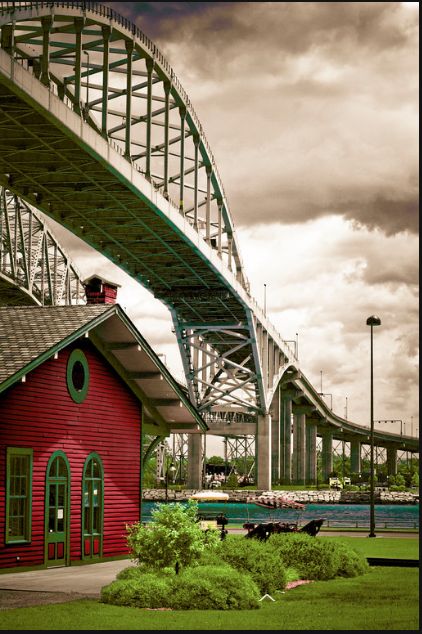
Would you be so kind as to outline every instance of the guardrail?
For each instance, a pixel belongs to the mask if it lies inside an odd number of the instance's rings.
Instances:
[[[402,529],[405,530],[419,530],[419,522],[410,520],[399,520],[389,519],[387,520],[376,521],[375,528],[377,530],[385,529],[398,530]],[[325,520],[321,528],[322,531],[325,528],[350,529],[369,529],[369,521],[361,520],[352,521],[348,519],[349,520]],[[260,518],[248,518],[243,516],[241,517],[228,517],[229,521],[227,528],[231,528],[234,524],[241,525],[247,522],[256,523],[261,523],[274,520],[270,518],[266,519]],[[148,516],[142,516],[142,522],[149,523],[152,519]],[[305,524],[308,520],[301,519],[298,526]],[[290,523],[296,523],[296,520],[289,520]]]
[[[375,528],[378,529],[419,529],[419,523],[415,521],[397,520],[399,521],[393,519],[385,521],[376,521]],[[360,521],[358,520],[354,522],[349,520],[345,521],[337,520],[326,520],[323,525],[323,527],[330,528],[362,528],[369,529],[369,521]]]

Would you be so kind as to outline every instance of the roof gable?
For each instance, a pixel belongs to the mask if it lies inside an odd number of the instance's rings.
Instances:
[[[13,382],[13,377],[21,370],[33,364],[37,365],[44,360],[45,355],[54,354],[58,346],[62,347],[85,332],[90,324],[98,318],[103,316],[110,309],[110,305],[98,305],[84,306],[30,306],[0,307],[0,391],[4,390],[3,384]]]
[[[18,381],[25,375],[81,336],[87,336],[143,404],[147,433],[167,435],[173,430],[179,433],[186,431],[203,431],[208,428],[188,398],[187,391],[174,378],[124,312],[119,305],[56,306],[0,307],[0,393]]]

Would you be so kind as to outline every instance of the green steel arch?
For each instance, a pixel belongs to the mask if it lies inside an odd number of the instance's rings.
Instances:
[[[367,430],[332,413],[300,370],[296,350],[283,339],[250,294],[229,205],[206,136],[191,103],[178,78],[157,47],[136,26],[107,7],[93,2],[0,2],[0,185],[63,225],[114,262],[166,304],[171,312],[191,399],[213,422],[229,412],[261,432],[268,442],[269,429],[265,420],[282,381],[294,393],[297,405],[310,408],[322,426],[329,426],[339,433],[367,434]]]

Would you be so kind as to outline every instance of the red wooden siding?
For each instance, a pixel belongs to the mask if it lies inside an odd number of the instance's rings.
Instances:
[[[27,375],[25,383],[16,384],[0,397],[0,567],[40,565],[44,563],[44,523],[46,467],[50,456],[59,449],[65,452],[70,464],[71,489],[70,542],[70,560],[80,560],[82,555],[81,519],[82,501],[82,477],[85,460],[91,452],[97,452],[102,461],[104,472],[104,525],[103,556],[112,556],[127,553],[125,524],[139,521],[141,404],[86,338],[58,354],[58,360],[51,359]],[[18,545],[5,545],[6,446],[33,448],[32,515],[32,539],[30,544]],[[66,369],[69,353],[76,347],[84,350],[89,364],[90,380],[88,393],[84,403],[76,404],[67,392]]]

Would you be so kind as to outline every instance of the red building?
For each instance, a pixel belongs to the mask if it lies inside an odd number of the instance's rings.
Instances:
[[[127,555],[125,525],[140,520],[143,441],[144,436],[165,437],[172,430],[183,433],[204,431],[206,427],[181,386],[172,376],[118,305],[104,304],[51,307],[0,307],[0,568],[10,569],[71,564]]]

